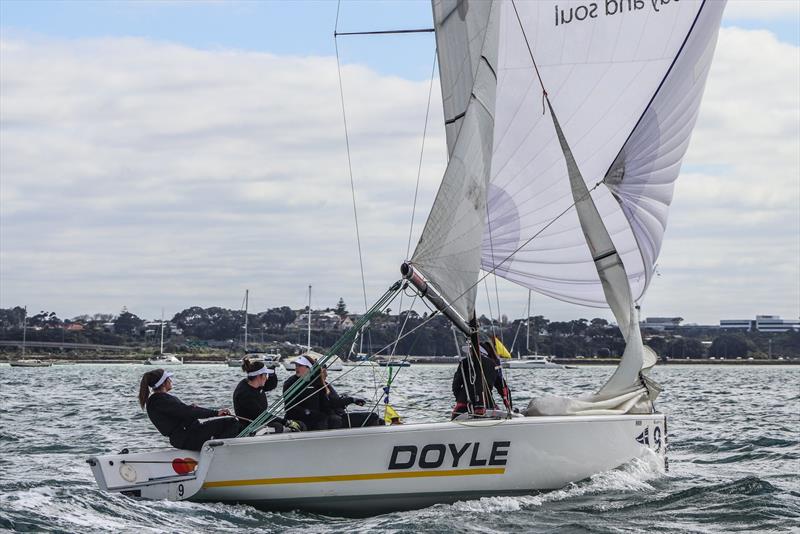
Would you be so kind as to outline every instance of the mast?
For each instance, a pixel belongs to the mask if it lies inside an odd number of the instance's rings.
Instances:
[[[530,327],[531,305],[531,291],[529,288],[528,295],[527,311],[526,340],[526,350],[529,355],[530,352],[529,342],[530,340]]]
[[[245,298],[245,309],[244,332],[244,350],[247,354],[248,336],[248,321],[249,299],[249,289],[246,289]]]
[[[22,356],[24,359],[26,347],[26,337],[27,315],[27,306],[24,307],[23,324],[23,331],[22,352]]]
[[[310,284],[308,287],[308,307],[307,322],[308,326],[307,331],[307,349],[310,354],[311,350],[311,295],[312,287]]]
[[[162,307],[161,317],[161,321],[160,346],[160,354],[163,355],[164,339],[164,310]]]

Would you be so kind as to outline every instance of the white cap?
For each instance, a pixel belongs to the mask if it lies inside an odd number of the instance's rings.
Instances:
[[[313,365],[307,357],[303,355],[300,356],[294,360],[295,365],[302,365],[310,368],[314,366]]]
[[[156,383],[155,385],[151,386],[153,390],[154,389],[158,389],[160,386],[164,384],[167,379],[173,376],[173,373],[166,371],[165,370],[161,377]]]
[[[273,372],[275,371],[271,369],[265,366],[257,370],[250,372],[247,373],[248,378],[252,378],[258,376],[262,374],[267,374],[267,375],[275,373]]]

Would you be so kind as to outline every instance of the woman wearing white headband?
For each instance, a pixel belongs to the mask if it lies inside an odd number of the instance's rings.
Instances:
[[[141,407],[146,409],[149,418],[163,436],[167,436],[172,446],[179,449],[200,451],[204,442],[214,438],[221,439],[235,437],[239,432],[241,427],[235,418],[217,419],[201,423],[199,419],[231,415],[227,409],[210,409],[187,405],[168,393],[173,385],[170,372],[160,369],[145,372],[140,382],[139,401]]]
[[[254,420],[268,409],[268,404],[266,392],[275,389],[278,383],[277,376],[273,370],[268,368],[262,361],[252,361],[245,357],[243,361],[242,370],[247,374],[246,378],[240,381],[233,394],[234,409],[237,416],[249,421]],[[277,418],[266,425],[273,428],[275,433],[282,433],[286,427],[293,431],[299,431],[303,428],[298,422]]]
[[[302,422],[308,430],[325,430],[329,428],[328,411],[326,392],[326,385],[320,379],[319,371],[313,370],[316,361],[308,354],[300,356],[294,360],[295,368],[295,375],[290,376],[283,384],[284,393],[299,380],[308,380],[303,390],[297,393],[292,400],[292,404],[287,407],[286,417]],[[309,373],[314,373],[308,378]]]

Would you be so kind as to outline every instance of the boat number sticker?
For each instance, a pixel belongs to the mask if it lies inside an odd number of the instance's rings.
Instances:
[[[463,444],[433,444],[425,445],[421,449],[414,445],[398,445],[393,448],[388,469],[393,470],[409,469],[416,465],[423,469],[431,469],[440,467],[444,465],[454,468],[467,465],[471,467],[486,466],[505,466],[511,443],[507,441],[494,441],[491,446],[490,450],[482,453],[479,442],[470,442]]]
[[[183,497],[185,490],[184,491],[184,486],[183,484],[179,484],[177,489],[178,491],[178,495],[179,497]]]
[[[661,430],[659,426],[655,426],[653,433],[653,440],[655,447],[655,452],[660,452],[662,444],[661,439]]]

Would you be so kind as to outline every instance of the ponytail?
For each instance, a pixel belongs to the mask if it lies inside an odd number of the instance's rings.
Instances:
[[[140,384],[138,396],[139,403],[142,408],[144,408],[150,394],[150,388],[156,384],[165,372],[163,369],[154,369],[156,370],[149,371],[143,374]]]
[[[263,361],[258,360],[252,361],[248,358],[244,358],[243,363],[241,367],[244,372],[248,373],[256,371],[264,367],[265,365]]]

